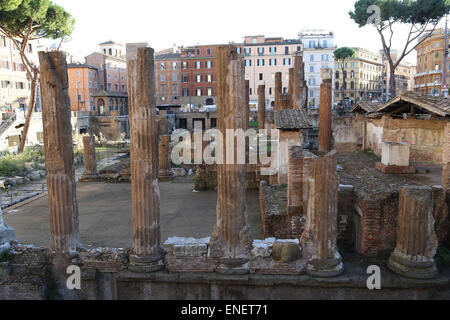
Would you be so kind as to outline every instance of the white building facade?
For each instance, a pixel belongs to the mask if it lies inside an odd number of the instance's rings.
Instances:
[[[331,32],[327,32],[324,30],[304,30],[299,35],[303,48],[303,60],[305,64],[305,79],[306,79],[309,91],[308,98],[308,106],[312,109],[318,108],[320,104],[320,86],[322,82],[320,68],[327,68],[331,69],[334,77],[335,64],[334,61],[334,52],[336,49],[334,42],[334,34]],[[334,101],[334,91],[333,93],[333,103]]]

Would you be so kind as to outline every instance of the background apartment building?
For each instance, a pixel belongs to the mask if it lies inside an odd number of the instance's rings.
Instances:
[[[206,105],[216,105],[217,101],[217,83],[216,52],[218,45],[199,45],[195,46],[182,48],[180,57],[181,59],[181,94],[180,101],[182,105],[189,105],[195,107],[200,107]]]
[[[164,49],[163,53],[157,53],[155,56],[155,66],[156,88],[156,100],[157,106],[161,106],[180,105],[181,87],[182,74],[181,73],[181,52],[172,52]]]
[[[69,93],[71,109],[73,111],[88,111],[95,110],[95,101],[94,96],[98,91],[98,69],[94,66],[86,64],[75,63],[73,64],[68,64],[67,73],[68,71],[69,89]]]
[[[125,56],[126,52],[125,46],[119,43],[113,41],[109,41],[100,44],[100,50],[85,57],[86,64],[90,65],[97,68],[98,88],[98,92],[93,94],[94,100],[94,104],[91,111],[95,111],[99,115],[107,115],[114,111],[121,115],[128,115],[127,77],[126,58]]]
[[[328,68],[333,71],[335,70],[334,59],[334,52],[337,48],[334,44],[334,34],[331,32],[327,32],[324,30],[304,30],[299,34],[300,40],[303,46],[303,60],[305,63],[305,77],[308,85],[309,93],[308,98],[309,102],[308,103],[311,108],[318,108],[320,101],[320,86],[322,82],[320,68]]]
[[[417,48],[417,72],[414,77],[415,82],[414,87],[414,91],[426,95],[441,95],[442,93],[443,71],[444,59],[447,59],[446,83],[448,88],[450,81],[450,60],[447,54],[445,58],[445,34],[444,29],[437,29],[432,33],[431,37],[422,42]],[[450,37],[450,32],[448,34]]]
[[[395,70],[396,95],[399,95],[405,92],[413,89],[415,67],[411,64],[403,60]],[[384,99],[388,100],[390,96],[390,67],[388,61],[385,57],[384,51],[380,49],[380,56],[382,57],[385,70],[384,85],[385,90],[383,94]],[[398,60],[398,50],[391,50],[391,56],[394,63]]]
[[[25,67],[22,62],[19,51],[11,40],[0,32],[0,109],[3,111],[11,111],[15,109],[27,110],[29,104],[31,84],[26,72]],[[27,47],[26,50],[28,57],[31,61],[37,62],[37,42],[30,42]]]
[[[259,85],[266,85],[266,105],[274,106],[275,94],[275,75],[278,71],[282,73],[283,92],[287,93],[289,82],[289,69],[293,68],[294,56],[301,53],[302,49],[300,40],[286,40],[281,37],[266,38],[264,35],[258,36],[246,36],[244,42],[243,51],[239,51],[245,56],[245,79],[250,81],[250,104],[256,104],[258,99],[257,92]]]
[[[382,93],[382,58],[379,54],[371,52],[362,48],[352,48],[356,51],[354,57],[346,60],[343,64],[339,62],[335,61],[335,85],[334,83],[335,101],[341,101],[347,97],[351,99],[355,103],[359,101],[380,100]]]

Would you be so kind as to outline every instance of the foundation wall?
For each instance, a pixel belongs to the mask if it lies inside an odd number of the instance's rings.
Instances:
[[[355,117],[334,117],[333,122],[333,127],[334,149],[340,152],[353,152],[362,149],[363,141],[363,133],[364,121],[362,117],[359,115]]]

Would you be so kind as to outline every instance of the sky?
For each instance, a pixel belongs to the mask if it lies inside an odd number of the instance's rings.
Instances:
[[[163,1],[127,0],[52,0],[63,7],[76,19],[75,30],[70,41],[63,45],[63,49],[73,55],[75,60],[84,61],[84,57],[98,49],[98,44],[110,40],[122,43],[139,42],[147,42],[157,51],[172,47],[173,45],[182,46],[201,44],[216,44],[233,42],[242,42],[245,35],[263,35],[270,37],[298,38],[298,34],[305,29],[324,29],[335,32],[335,45],[361,47],[377,53],[381,48],[381,41],[374,27],[368,26],[361,28],[350,18],[348,12],[354,8],[355,0],[203,0],[167,0]],[[403,48],[407,33],[407,26],[400,25],[393,40],[393,48]],[[415,64],[416,57],[414,52],[404,60]]]

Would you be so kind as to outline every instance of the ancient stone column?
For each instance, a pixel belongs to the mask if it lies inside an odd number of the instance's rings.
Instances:
[[[68,93],[68,87],[67,66],[64,54],[60,52],[39,52],[41,93],[43,108],[42,113],[44,137],[44,143],[50,216],[51,248],[56,252],[70,255],[76,251],[79,241],[78,216],[78,209],[76,193],[71,117],[70,99]]]
[[[450,188],[450,162],[446,164],[443,167],[442,182],[442,186],[447,190],[449,190]]]
[[[130,261],[132,269],[139,272],[151,272],[163,268],[162,251],[160,244],[160,193],[158,179],[159,168],[158,143],[158,137],[156,121],[155,83],[154,70],[154,50],[145,44],[127,44],[127,60],[130,114],[130,155],[132,190],[132,212],[133,246],[130,256]]]
[[[305,80],[304,69],[305,65],[303,62],[303,56],[297,54],[294,58],[293,79],[292,103],[293,109],[298,109],[304,107],[305,91],[306,82]]]
[[[250,253],[252,242],[249,232],[247,220],[245,183],[246,165],[231,164],[224,160],[225,164],[217,164],[217,178],[218,182],[217,191],[218,195],[217,206],[217,222],[211,238],[211,256],[218,261],[217,273],[248,273]],[[225,141],[227,137],[226,129],[245,129],[245,68],[244,61],[237,54],[235,46],[219,46],[217,52],[218,101],[218,129],[223,135]],[[227,147],[225,142],[223,146],[223,155],[226,161],[228,152],[234,152],[234,163],[236,163],[237,156],[236,143],[233,149]]]
[[[450,124],[449,122],[446,126],[444,133],[444,137],[443,158],[443,168],[442,183],[443,187],[447,190],[450,189]]]
[[[294,81],[295,83],[294,74],[294,68],[290,68],[289,71],[289,81],[288,92],[291,97],[293,103],[293,99],[294,89]]]
[[[84,181],[96,180],[100,177],[97,170],[96,157],[95,144],[95,140],[93,136],[83,136],[84,158],[84,172],[81,180]]]
[[[289,148],[288,171],[288,216],[299,216],[306,215],[307,211],[308,191],[308,185],[311,174],[311,167],[317,157],[313,154],[305,150],[300,146],[292,146]]]
[[[265,110],[266,106],[265,91],[265,85],[261,85],[259,86],[258,87],[258,129],[261,130],[265,128]]]
[[[321,69],[322,77],[322,83],[320,89],[320,99],[319,122],[319,151],[323,151],[326,152],[331,151],[332,145],[332,114],[331,110],[332,106],[332,76],[331,69]]]
[[[245,119],[245,123],[244,130],[248,130],[249,129],[250,113],[250,82],[251,81],[247,80],[245,82],[245,113],[244,111]]]
[[[389,269],[398,274],[409,278],[420,279],[430,279],[435,277],[438,273],[434,258],[437,252],[438,242],[435,232],[435,221],[433,217],[433,211],[432,188],[425,186],[407,186],[400,190],[397,236],[397,245],[388,262]]]
[[[275,75],[275,108],[273,109],[277,110],[281,110],[281,104],[282,86],[282,74],[281,72],[277,72]]]
[[[159,180],[162,181],[170,181],[172,178],[171,167],[170,150],[170,146],[171,136],[167,135],[162,135],[159,139]]]
[[[13,241],[17,240],[15,232],[12,228],[6,225],[3,220],[2,210],[1,206],[2,202],[2,196],[0,192],[0,254],[11,247],[10,242]]]
[[[337,249],[338,217],[338,177],[336,168],[337,166],[337,154],[335,150],[315,160],[311,168],[311,177],[309,180],[309,195],[306,227],[301,240],[304,249],[305,257],[309,258],[307,269],[308,274],[319,277],[332,277],[340,275],[344,270],[342,259]]]

